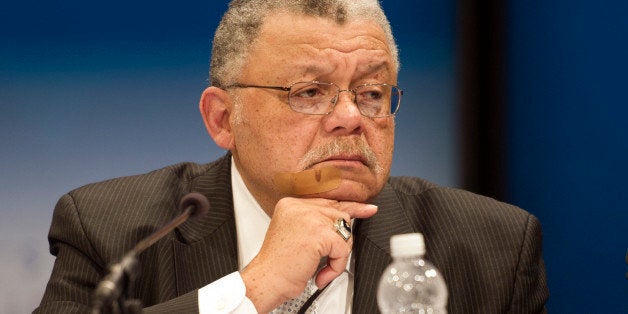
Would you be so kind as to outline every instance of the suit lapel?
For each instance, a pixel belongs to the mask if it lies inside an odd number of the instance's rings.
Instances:
[[[382,191],[371,203],[378,205],[378,212],[370,218],[358,221],[356,225],[356,238],[354,243],[355,263],[354,291],[352,311],[356,313],[377,313],[376,293],[381,275],[385,269],[391,262],[389,240],[392,235],[397,234],[415,232],[392,187],[388,183]]]
[[[230,153],[225,157],[210,165],[206,173],[192,179],[190,191],[198,192],[208,197],[210,204],[210,211],[205,215],[188,221],[180,226],[177,230],[178,239],[173,242],[173,252],[176,272],[177,292],[180,295],[203,286],[220,278],[238,269],[235,220],[234,218],[230,169]]]

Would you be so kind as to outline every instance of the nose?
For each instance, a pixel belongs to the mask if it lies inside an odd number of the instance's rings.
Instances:
[[[355,91],[354,90],[346,89],[340,89],[339,91],[338,89],[338,93],[336,96],[333,100],[334,104],[335,106],[335,104],[341,96],[343,92],[347,92],[352,94],[353,99],[352,100],[357,107],[357,95]]]
[[[338,132],[350,134],[362,132],[362,116],[358,108],[356,101],[356,96],[355,91],[346,89],[344,90],[339,90],[338,94],[333,101],[333,105],[332,112],[325,118],[325,129],[329,132]]]
[[[349,93],[348,98],[349,101],[346,103],[352,103],[356,110],[357,108],[358,112],[360,112],[359,107],[357,103],[357,95],[355,90],[345,89],[339,89],[337,95],[332,100],[332,113],[336,110],[336,106],[342,97],[343,92],[345,93]]]
[[[332,113],[337,110],[337,106],[339,102],[344,104],[351,108],[346,108],[349,109],[354,109],[360,114],[361,114],[357,102],[357,95],[355,91],[353,90],[345,89],[341,89],[340,91],[339,89],[337,96],[332,100],[333,104]],[[344,93],[348,93],[350,94],[346,97],[342,97],[344,91]],[[346,101],[341,100],[342,98],[346,99]]]

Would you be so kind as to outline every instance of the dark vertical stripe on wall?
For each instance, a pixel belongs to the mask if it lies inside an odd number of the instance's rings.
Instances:
[[[505,159],[504,124],[505,112],[504,51],[504,3],[498,0],[458,0],[459,14],[458,22],[459,34],[459,109],[462,180],[463,188],[498,199],[505,199]]]

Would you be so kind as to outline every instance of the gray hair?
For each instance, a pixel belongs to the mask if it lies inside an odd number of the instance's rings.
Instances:
[[[387,37],[389,47],[395,67],[399,69],[398,52],[389,22],[377,0],[363,0],[359,1],[353,0],[233,0],[230,4],[217,29],[214,36],[210,68],[210,81],[213,86],[224,87],[235,82],[241,71],[247,56],[248,48],[257,37],[266,16],[280,10],[286,10],[290,12],[298,12],[306,15],[323,17],[331,19],[340,24],[355,18],[364,18],[375,21],[383,30]]]

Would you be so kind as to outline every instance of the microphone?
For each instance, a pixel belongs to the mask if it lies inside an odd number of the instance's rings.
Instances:
[[[127,290],[130,283],[136,278],[139,269],[137,260],[137,256],[155,243],[178,226],[186,221],[190,218],[200,217],[209,211],[210,207],[208,199],[202,194],[196,192],[192,192],[185,195],[181,200],[179,204],[179,209],[182,209],[182,213],[169,222],[135,245],[133,249],[126,253],[118,263],[114,264],[109,267],[109,272],[98,284],[92,295],[92,313],[100,313],[103,307],[118,299],[123,291]],[[140,312],[138,308],[132,312]],[[122,312],[127,312],[123,308]]]

